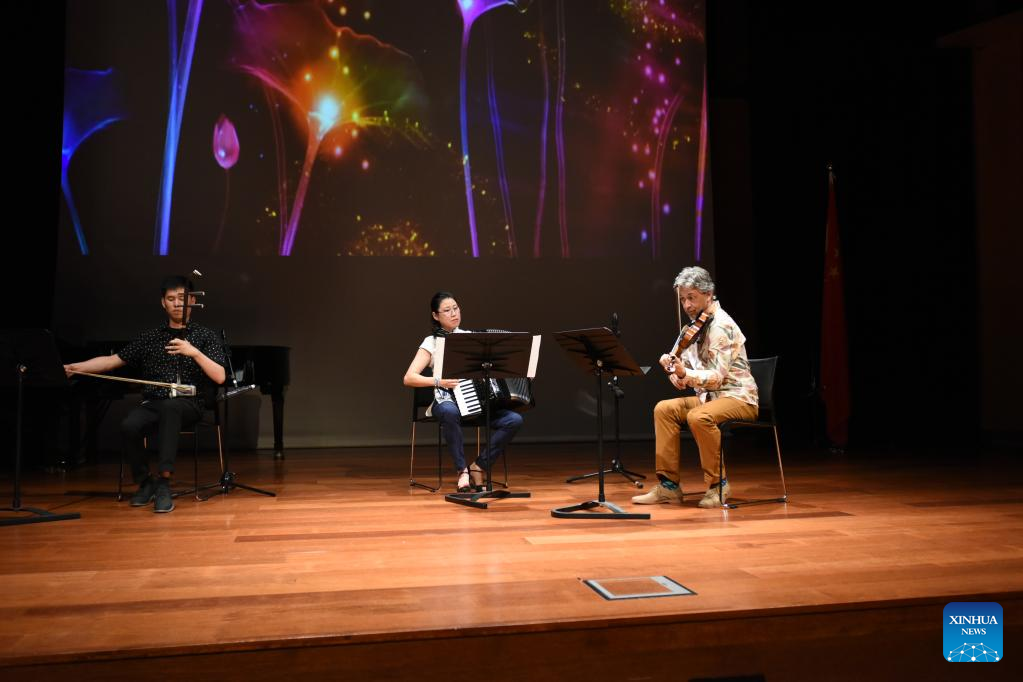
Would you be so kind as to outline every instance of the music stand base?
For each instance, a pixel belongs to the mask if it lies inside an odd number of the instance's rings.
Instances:
[[[90,497],[113,498],[120,502],[123,498],[123,494],[119,497],[117,492],[107,491],[83,490],[78,490],[72,489],[64,492],[63,494],[68,497]]]
[[[0,519],[0,526],[15,525],[77,519],[81,518],[80,513],[55,514],[45,510],[27,507],[10,507],[0,509],[0,512],[4,512],[29,513],[33,516],[6,518]]]
[[[236,489],[242,489],[259,494],[272,497],[276,497],[276,493],[237,482],[233,472],[228,471],[223,474],[219,482],[215,484],[200,487],[200,489],[216,488],[218,489],[204,497],[196,496],[201,501],[205,501],[217,495],[225,495]]]
[[[172,491],[171,497],[177,499],[177,498],[189,495],[193,495],[197,501],[204,501],[209,498],[200,496],[198,492],[218,487],[222,484],[218,483],[208,484],[197,487],[189,488],[180,490]]]
[[[777,498],[771,498],[748,500],[736,502],[727,501],[720,507],[723,509],[735,509],[741,506],[747,506],[760,504],[777,503],[787,504],[789,496],[785,495]]]
[[[488,503],[479,501],[483,499],[499,500],[509,498],[531,498],[531,492],[514,492],[506,490],[493,490],[474,493],[450,493],[445,496],[445,501],[466,506],[482,509],[488,509]]]
[[[605,475],[614,473],[622,475],[624,477],[637,488],[642,489],[644,484],[637,479],[646,479],[646,475],[641,474],[629,470],[624,467],[619,460],[614,460],[611,468],[603,470]],[[566,479],[566,484],[599,476],[601,472],[598,471],[573,477]]]
[[[437,487],[433,487],[426,484],[420,482],[414,479],[410,479],[409,484],[409,488],[419,488],[424,489],[432,493],[436,492],[441,488]]]
[[[614,504],[606,501],[591,500],[583,503],[566,507],[551,509],[551,517],[577,519],[585,518],[596,519],[634,519],[649,520],[651,517],[649,513],[640,513],[626,512]],[[590,511],[597,508],[610,510],[610,514],[590,513]]]

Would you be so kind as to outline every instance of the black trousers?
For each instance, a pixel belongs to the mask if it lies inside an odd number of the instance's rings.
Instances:
[[[181,397],[147,401],[132,410],[121,423],[123,449],[135,483],[141,483],[149,474],[147,453],[142,446],[142,437],[155,435],[158,453],[157,473],[168,472],[173,473],[180,432],[192,426],[201,419],[201,410],[193,399]]]

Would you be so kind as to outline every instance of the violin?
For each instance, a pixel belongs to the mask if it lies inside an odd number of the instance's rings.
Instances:
[[[705,310],[701,312],[695,320],[683,330],[679,337],[678,344],[669,355],[671,359],[667,372],[672,373],[674,369],[673,364],[679,361],[679,357],[684,350],[694,343],[698,341],[713,318],[713,315]]]

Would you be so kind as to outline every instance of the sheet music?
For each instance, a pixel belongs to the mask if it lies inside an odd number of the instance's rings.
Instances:
[[[535,378],[539,355],[539,350],[541,339],[541,335],[534,335],[532,338],[532,345],[531,347],[529,363],[526,376],[531,379]]]
[[[443,368],[445,353],[445,337],[441,336],[436,338],[436,342],[435,351],[433,356],[434,362],[433,375],[439,379],[444,379]],[[535,378],[538,364],[541,335],[533,335],[531,346],[530,355],[526,377],[531,379]]]
[[[445,338],[442,336],[438,336],[435,340],[435,351],[433,355],[434,365],[433,375],[439,380],[444,379],[443,370],[443,361],[445,356],[444,352],[445,348]]]

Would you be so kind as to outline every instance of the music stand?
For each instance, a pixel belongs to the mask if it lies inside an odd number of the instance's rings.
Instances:
[[[0,512],[28,513],[32,516],[0,519],[0,526],[67,520],[81,518],[79,513],[55,514],[46,510],[21,506],[21,465],[23,402],[23,388],[26,384],[31,387],[52,388],[68,386],[68,380],[63,368],[52,334],[46,329],[4,330],[0,336],[0,386],[17,385],[17,406],[13,500],[10,507],[0,508]],[[16,375],[16,380],[12,381],[10,370]]]
[[[566,331],[554,333],[557,342],[581,370],[594,376],[596,381],[598,463],[599,499],[551,510],[551,515],[556,518],[579,518],[650,519],[650,514],[626,512],[612,503],[606,501],[604,489],[603,426],[603,413],[602,392],[605,374],[616,376],[636,376],[644,373],[612,331],[605,327]],[[611,510],[609,514],[588,513],[597,508]]]
[[[487,447],[491,444],[490,425],[491,379],[522,377],[534,378],[539,339],[528,333],[473,333],[453,334],[437,339],[434,371],[439,380],[445,377],[464,379],[482,379],[485,388],[482,396]],[[532,493],[526,491],[494,490],[492,480],[492,457],[487,461],[485,486],[483,491],[472,493],[452,493],[445,495],[445,501],[466,506],[483,509],[488,508],[488,503],[479,501],[485,499],[530,498]]]
[[[605,384],[612,390],[614,398],[614,414],[616,454],[612,459],[611,466],[603,471],[604,474],[616,473],[621,475],[640,490],[644,485],[640,479],[646,479],[646,475],[627,469],[622,462],[620,432],[620,402],[624,397],[624,393],[618,383],[619,376],[615,376]],[[601,472],[592,472],[567,478],[565,483],[571,483],[599,476]],[[641,368],[644,372],[648,371],[649,367]]]
[[[610,468],[604,470],[604,474],[617,473],[624,477],[637,488],[642,489],[644,484],[639,479],[646,480],[646,475],[629,470],[623,465],[621,455],[620,424],[620,402],[625,396],[624,391],[619,387],[619,376],[614,376],[606,384],[612,391],[614,399],[614,415],[616,454],[613,458]],[[571,477],[566,479],[566,483],[573,483],[577,481],[599,476],[600,471]],[[611,329],[615,336],[620,337],[619,320],[617,313],[612,313],[611,320]],[[649,371],[649,367],[640,367],[644,374]]]

